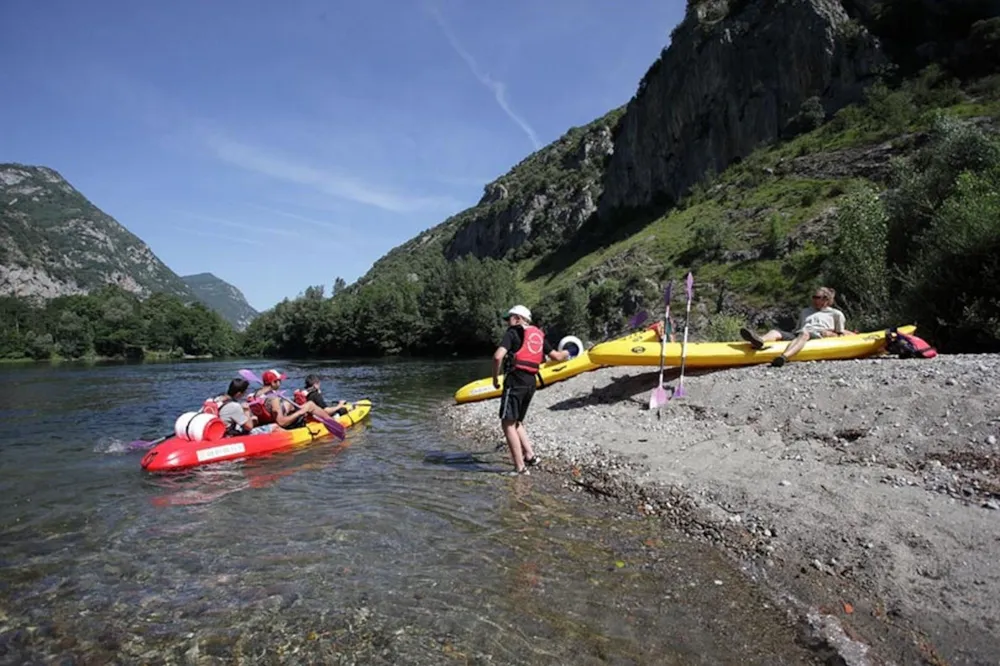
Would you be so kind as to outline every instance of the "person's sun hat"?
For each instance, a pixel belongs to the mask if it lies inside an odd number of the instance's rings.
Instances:
[[[508,310],[502,318],[506,319],[514,315],[518,316],[530,323],[531,321],[531,312],[526,306],[520,305],[515,305]]]

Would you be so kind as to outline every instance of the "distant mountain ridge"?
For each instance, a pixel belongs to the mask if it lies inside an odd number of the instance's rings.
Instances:
[[[158,292],[174,295],[187,302],[200,301],[217,312],[240,331],[257,315],[238,289],[207,273],[182,278],[162,262],[142,240],[96,206],[52,168],[14,163],[0,163],[0,296],[11,296],[38,301],[69,295],[86,293],[111,283],[144,298]]]
[[[0,164],[0,294],[43,299],[88,292],[103,285],[114,284],[143,297],[155,292],[163,292],[187,299],[195,297],[185,283],[157,257],[143,241],[95,206],[53,169],[19,164]]]
[[[244,330],[259,314],[246,300],[242,292],[234,286],[210,273],[199,273],[181,278],[199,300],[217,312],[234,326],[239,331]]]

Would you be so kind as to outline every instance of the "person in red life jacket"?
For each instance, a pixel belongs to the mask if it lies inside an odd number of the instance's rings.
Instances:
[[[334,416],[346,414],[348,410],[346,401],[341,400],[334,406],[328,406],[321,391],[321,379],[315,374],[310,374],[305,377],[304,389],[296,391],[296,403],[302,404],[307,401],[311,401],[323,409],[330,416]]]
[[[280,428],[289,429],[304,427],[309,414],[319,414],[326,416],[325,410],[309,400],[299,405],[278,394],[281,383],[288,376],[273,369],[264,372],[261,377],[263,386],[255,392],[251,404],[251,410],[257,419],[259,425],[277,424]]]
[[[515,305],[504,316],[509,325],[493,357],[493,386],[499,389],[499,374],[502,367],[505,371],[500,410],[501,426],[515,466],[514,474],[528,474],[527,466],[535,466],[541,461],[534,453],[523,422],[536,388],[536,376],[542,363],[547,358],[556,361],[565,361],[570,357],[567,350],[555,350],[547,341],[542,330],[532,325],[530,309],[522,305]]]

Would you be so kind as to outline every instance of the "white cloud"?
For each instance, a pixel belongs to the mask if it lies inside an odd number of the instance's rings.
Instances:
[[[346,227],[332,222],[320,220],[288,211],[287,211],[249,202],[248,206],[259,210],[290,219],[344,233],[349,231]]]
[[[527,136],[537,151],[542,145],[535,132],[528,122],[514,111],[507,98],[505,84],[494,79],[480,69],[479,65],[469,52],[465,49],[445,22],[437,8],[431,5],[426,5],[427,11],[434,19],[442,31],[451,47],[466,64],[476,79],[492,92],[497,103],[501,109]]]
[[[207,134],[205,140],[207,146],[218,159],[243,169],[281,180],[311,187],[332,196],[372,206],[393,212],[401,213],[430,208],[454,208],[459,204],[450,198],[410,196],[388,192],[360,180],[270,154],[256,147],[226,138],[218,134]]]
[[[268,244],[257,239],[235,235],[215,233],[203,229],[181,228],[176,229],[184,234],[188,234],[193,235],[230,242],[240,243],[262,247],[268,247]]]
[[[302,234],[296,231],[278,227],[252,225],[245,222],[239,222],[215,216],[193,213],[185,213],[184,216],[205,222],[211,225],[220,225],[237,229],[249,233],[257,234],[260,233],[268,233],[274,235],[298,238],[302,237]]]

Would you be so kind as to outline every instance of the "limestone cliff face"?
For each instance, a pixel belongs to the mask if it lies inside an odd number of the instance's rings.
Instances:
[[[616,110],[585,127],[571,130],[559,140],[528,157],[506,174],[485,187],[483,197],[475,207],[465,212],[445,251],[449,259],[471,254],[479,258],[524,257],[551,249],[567,239],[596,212],[605,164],[613,149],[612,132],[622,111]]]
[[[690,6],[686,18],[674,32],[671,44],[647,73],[619,125],[599,207],[602,215],[616,209],[645,206],[656,200],[676,201],[707,173],[718,173],[765,142],[779,138],[809,98],[818,96],[828,114],[856,100],[885,59],[878,41],[859,22],[851,20],[839,0],[715,0]]]

